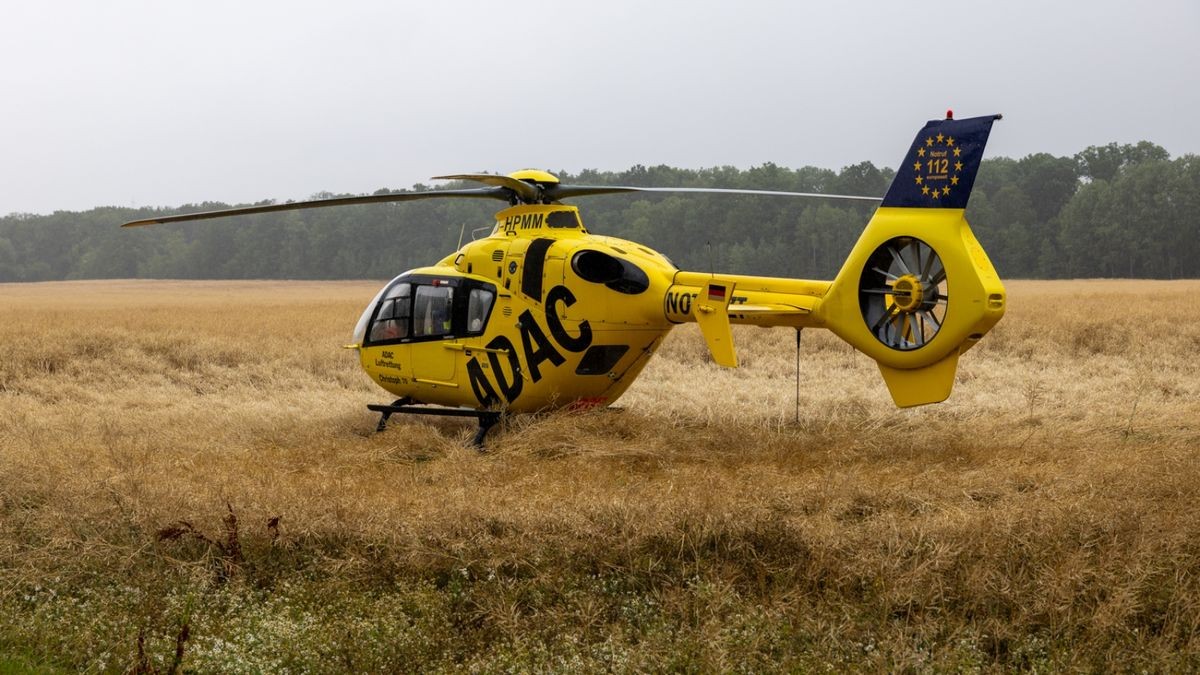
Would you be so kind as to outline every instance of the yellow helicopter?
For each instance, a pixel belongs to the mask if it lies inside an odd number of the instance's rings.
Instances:
[[[570,198],[625,192],[688,192],[779,195],[880,201],[877,197],[742,190],[565,185],[547,171],[527,170],[507,175],[468,174],[437,177],[480,182],[486,187],[383,194],[237,208],[132,221],[122,227],[318,207],[437,198],[493,198],[509,204],[496,214],[491,235],[470,242],[432,266],[408,270],[388,283],[366,307],[354,330],[353,345],[364,369],[379,386],[398,397],[392,404],[368,406],[380,414],[379,431],[394,413],[473,416],[480,421],[474,441],[478,446],[502,414],[609,405],[626,391],[674,325],[696,321],[716,364],[736,368],[738,361],[731,324],[828,329],[876,361],[897,407],[943,402],[950,395],[959,356],[979,341],[1004,314],[1006,295],[1002,283],[963,215],[995,115],[958,120],[948,111],[946,119],[929,121],[919,132],[885,196],[833,282],[682,271],[665,256],[637,243],[589,233]]]

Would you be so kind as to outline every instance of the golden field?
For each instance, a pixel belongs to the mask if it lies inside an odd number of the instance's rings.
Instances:
[[[873,363],[822,331],[804,332],[797,423],[794,334],[786,330],[738,330],[742,369],[718,369],[692,325],[675,331],[615,410],[516,418],[490,434],[486,455],[466,447],[474,422],[397,416],[381,435],[365,404],[390,400],[358,370],[355,352],[339,349],[379,284],[360,282],[201,282],[120,281],[0,285],[0,673],[25,669],[162,672],[496,671],[1197,670],[1200,657],[1200,281],[1011,281],[1008,316],[962,362],[951,400],[915,410],[895,410]]]

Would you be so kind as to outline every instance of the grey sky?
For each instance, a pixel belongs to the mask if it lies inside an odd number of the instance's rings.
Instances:
[[[1200,152],[1200,37],[1200,3],[1190,0],[1131,2],[760,2],[359,2],[138,1],[50,2],[0,4],[0,213],[87,209],[97,205],[175,206],[186,202],[305,198],[318,191],[361,192],[409,186],[438,174],[469,171],[623,169],[637,163],[693,167],[772,163],[836,168],[864,160],[895,167],[920,124],[952,107],[960,117],[1002,112],[987,154],[1019,157],[1036,151],[1070,155],[1089,145],[1150,139],[1176,155]]]

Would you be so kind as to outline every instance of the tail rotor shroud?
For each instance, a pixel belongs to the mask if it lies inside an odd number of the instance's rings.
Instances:
[[[915,237],[905,236],[892,238],[880,245],[869,257],[862,271],[859,287],[859,303],[863,319],[874,337],[889,348],[899,351],[908,351],[922,348],[934,339],[945,322],[949,304],[947,273],[940,257],[930,245]]]

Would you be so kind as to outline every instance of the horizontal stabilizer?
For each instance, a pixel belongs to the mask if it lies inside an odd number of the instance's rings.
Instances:
[[[765,316],[778,315],[782,316],[793,315],[807,315],[812,311],[808,308],[786,305],[740,305],[730,306],[730,314],[739,315],[746,315]]]

